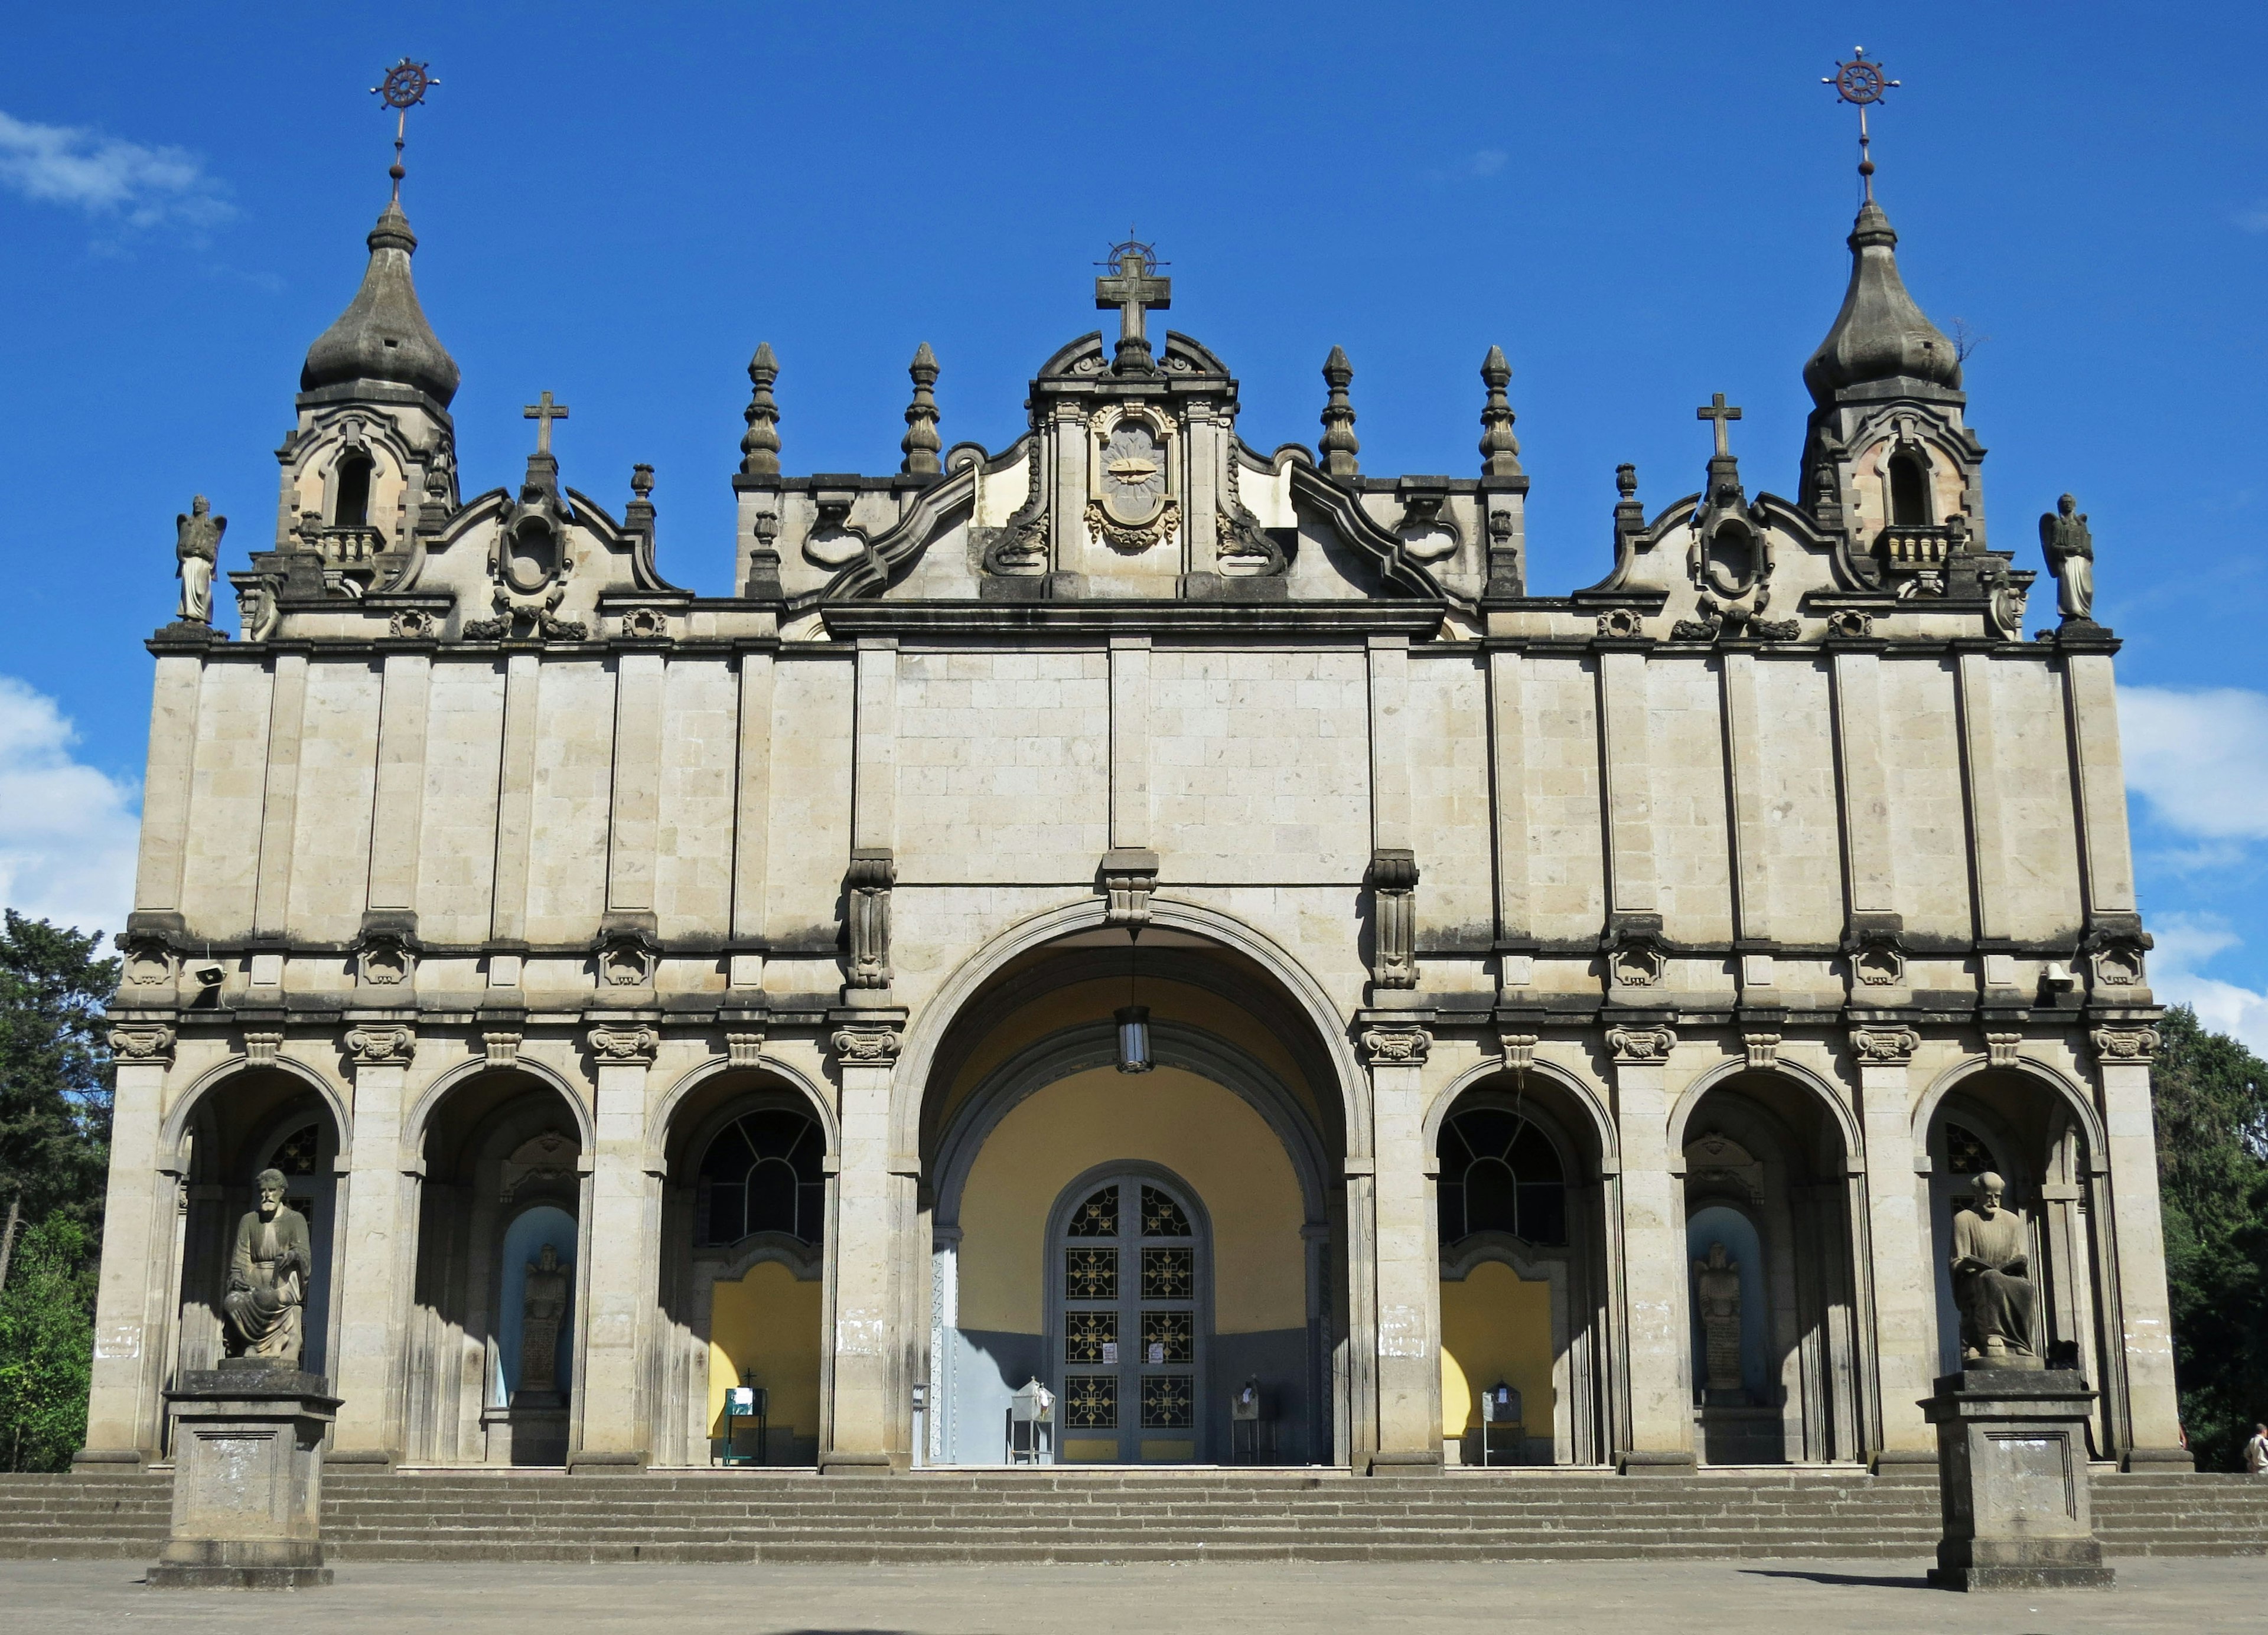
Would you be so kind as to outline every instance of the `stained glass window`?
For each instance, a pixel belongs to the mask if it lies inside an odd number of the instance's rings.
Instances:
[[[1114,1310],[1096,1311],[1072,1311],[1065,1313],[1065,1360],[1066,1363],[1099,1365],[1116,1362],[1116,1357],[1105,1353],[1106,1345],[1115,1349],[1118,1333],[1118,1313]]]
[[[1116,1300],[1118,1288],[1118,1258],[1116,1248],[1071,1248],[1065,1250],[1065,1273],[1064,1294],[1067,1299],[1085,1301]]]
[[[1187,1375],[1145,1375],[1141,1382],[1142,1426],[1146,1429],[1185,1429],[1193,1427],[1193,1376]]]
[[[1480,1231],[1503,1231],[1537,1245],[1560,1245],[1567,1243],[1565,1172],[1557,1151],[1540,1128],[1520,1115],[1503,1109],[1478,1108],[1452,1117],[1440,1139],[1440,1231],[1444,1243],[1454,1243]]]
[[[1101,1190],[1089,1198],[1075,1211],[1066,1229],[1066,1236],[1114,1238],[1118,1233],[1119,1189],[1114,1185]]]
[[[777,1231],[814,1246],[822,1241],[824,1209],[824,1138],[814,1119],[790,1109],[770,1109],[746,1114],[718,1133],[703,1158],[698,1181],[700,1242],[709,1244],[731,1244],[758,1232]]]
[[[1074,1430],[1116,1428],[1117,1423],[1118,1378],[1115,1375],[1073,1375],[1065,1377],[1062,1404],[1065,1428]]]
[[[1989,1151],[1979,1136],[1965,1126],[1948,1121],[1944,1127],[1948,1163],[1950,1172],[1956,1175],[1976,1175],[1993,1169],[1993,1162]]]
[[[1141,1251],[1141,1298],[1145,1301],[1184,1301],[1193,1299],[1193,1250],[1187,1248],[1144,1248]]]
[[[1192,1313],[1176,1310],[1146,1310],[1142,1313],[1143,1362],[1149,1364],[1187,1364],[1194,1361]]]
[[[1188,1216],[1178,1202],[1167,1193],[1152,1186],[1144,1185],[1141,1190],[1143,1235],[1150,1237],[1188,1237],[1193,1235]]]

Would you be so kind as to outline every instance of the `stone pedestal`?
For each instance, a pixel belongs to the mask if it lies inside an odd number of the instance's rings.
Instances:
[[[333,1573],[323,1563],[319,1511],[323,1439],[339,1404],[324,1377],[275,1366],[266,1359],[227,1359],[217,1371],[187,1373],[167,1397],[176,1420],[171,1538],[147,1577],[152,1587],[292,1588],[328,1585]]]
[[[516,1392],[508,1406],[491,1406],[482,1411],[482,1422],[485,1434],[487,1463],[521,1466],[563,1466],[567,1462],[569,1448],[568,1409],[560,1392]]]
[[[2094,1394],[2077,1371],[1972,1368],[1937,1379],[1933,1395],[1922,1404],[1926,1419],[1938,1429],[1943,1535],[1929,1581],[1940,1587],[1960,1590],[2106,1587],[2113,1581],[2092,1529],[2086,1431]]]

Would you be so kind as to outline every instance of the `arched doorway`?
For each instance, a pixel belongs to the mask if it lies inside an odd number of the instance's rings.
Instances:
[[[560,1466],[570,1450],[581,1352],[579,1344],[585,1175],[581,1120],[558,1088],[521,1069],[481,1070],[444,1089],[424,1118],[421,1144],[425,1169],[418,1198],[415,1279],[408,1332],[404,1455],[414,1463]]]
[[[1605,1246],[1599,1154],[1579,1133],[1587,1123],[1557,1085],[1539,1074],[1506,1075],[1462,1092],[1442,1119],[1436,1140],[1436,1207],[1440,1261],[1442,1437],[1452,1462],[1497,1466],[1602,1463],[1609,1446],[1605,1412]],[[1496,1398],[1484,1416],[1482,1394]]]
[[[1843,1125],[1822,1099],[1825,1091],[1773,1072],[1742,1072],[1707,1088],[1685,1119],[1683,1140],[1690,1338],[1697,1454],[1707,1464],[1851,1462],[1863,1455],[1862,1416],[1852,1181]]]
[[[246,1067],[202,1091],[181,1125],[187,1191],[180,1223],[180,1293],[174,1353],[179,1371],[211,1369],[229,1350],[223,1305],[237,1222],[255,1205],[254,1177],[270,1167],[284,1173],[286,1204],[306,1216],[313,1259],[302,1310],[303,1369],[328,1374],[335,1340],[335,1267],[342,1225],[336,1205],[337,1122],[329,1102],[309,1081],[283,1067]]]
[[[653,1409],[652,1454],[656,1464],[813,1466],[824,1445],[831,1383],[822,1339],[828,1323],[828,1247],[836,1235],[835,1140],[826,1107],[803,1086],[767,1067],[731,1067],[721,1060],[681,1081],[666,1111],[659,1287],[660,1382]],[[760,1392],[762,1419],[727,1414],[728,1391],[738,1388]]]
[[[1210,1459],[1209,1417],[1199,1412],[1201,1382],[1208,1382],[1213,1308],[1210,1232],[1203,1206],[1188,1184],[1154,1166],[1128,1164],[1083,1176],[1064,1190],[1051,1209],[1044,1261],[1047,1376],[1060,1404],[1057,1457],[1064,1463],[1187,1463]]]
[[[924,1463],[998,1464],[1006,1461],[1009,1396],[1032,1378],[1059,1389],[1058,1458],[1142,1463],[1229,1460],[1231,1397],[1253,1383],[1266,1422],[1240,1457],[1275,1463],[1326,1463],[1348,1439],[1344,1154],[1334,1071],[1327,1053],[1263,971],[1208,939],[1150,929],[1141,938],[1139,1001],[1149,1008],[1152,1072],[1119,1074],[1114,1012],[1128,1001],[1129,947],[1122,931],[1059,938],[1010,963],[961,1006],[932,1059],[920,1117],[932,1261],[926,1418],[917,1455]],[[1115,1188],[1116,1235],[1084,1244],[1110,1250],[1122,1279],[1112,1294],[1066,1281],[1079,1211]],[[1189,1295],[1142,1283],[1145,1259],[1189,1261]],[[1144,1234],[1145,1198],[1152,1227],[1182,1215],[1188,1235]]]

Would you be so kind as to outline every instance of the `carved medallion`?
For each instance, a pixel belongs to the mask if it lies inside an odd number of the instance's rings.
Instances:
[[[1099,409],[1092,419],[1090,499],[1086,517],[1089,526],[1115,549],[1130,552],[1145,550],[1180,530],[1180,477],[1171,442],[1175,429],[1172,418],[1159,410],[1135,407]]]

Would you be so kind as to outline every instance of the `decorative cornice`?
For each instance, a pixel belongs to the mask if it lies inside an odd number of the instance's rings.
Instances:
[[[402,1024],[360,1026],[347,1031],[344,1042],[347,1052],[357,1067],[406,1066],[415,1052],[416,1030]]]
[[[1908,1066],[1920,1043],[1920,1036],[1913,1028],[1901,1026],[1853,1028],[1850,1036],[1852,1047],[1864,1064]]]
[[[652,1065],[660,1038],[656,1030],[645,1025],[621,1026],[600,1025],[592,1029],[587,1036],[590,1049],[601,1063]]]
[[[2123,1029],[2101,1028],[2092,1030],[2091,1037],[2099,1062],[2104,1063],[2146,1063],[2154,1058],[2161,1043],[2161,1035],[2155,1028]]]
[[[163,1024],[129,1022],[113,1028],[107,1039],[117,1062],[123,1064],[154,1064],[170,1066],[173,1062],[177,1037],[174,1028]]]
[[[1607,1030],[1607,1042],[1616,1063],[1626,1065],[1658,1065],[1665,1062],[1678,1041],[1675,1030],[1668,1027],[1643,1028],[1635,1029],[1616,1027]]]

